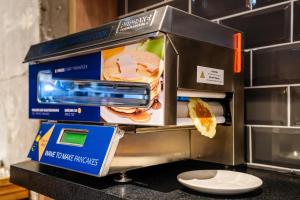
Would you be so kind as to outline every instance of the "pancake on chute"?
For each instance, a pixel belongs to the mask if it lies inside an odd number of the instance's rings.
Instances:
[[[201,134],[210,138],[214,137],[216,133],[216,127],[217,123],[216,118],[214,114],[211,110],[208,104],[200,99],[201,98],[190,98],[188,105],[189,110],[189,114],[194,124],[197,129]]]

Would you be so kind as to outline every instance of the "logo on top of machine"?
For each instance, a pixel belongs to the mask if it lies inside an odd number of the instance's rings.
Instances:
[[[145,14],[136,16],[134,16],[126,18],[125,19],[120,21],[117,29],[117,33],[122,32],[131,31],[135,31],[148,26],[151,26],[155,15],[155,11]]]
[[[197,66],[197,83],[203,83],[217,85],[224,85],[224,70],[214,68],[199,66]]]

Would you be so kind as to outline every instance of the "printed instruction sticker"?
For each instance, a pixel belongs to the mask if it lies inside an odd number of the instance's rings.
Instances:
[[[213,68],[205,67],[201,66],[197,66],[197,83],[203,83],[217,85],[224,85],[224,70]]]

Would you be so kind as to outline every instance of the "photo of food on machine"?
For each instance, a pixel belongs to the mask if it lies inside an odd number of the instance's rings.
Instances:
[[[164,59],[164,37],[159,37],[154,39],[148,39],[142,42],[137,43],[105,50],[102,51],[102,60],[103,60],[101,72],[101,80],[110,81],[133,82],[141,82],[150,84],[151,91],[150,104],[146,107],[117,107],[101,106],[101,116],[105,121],[115,123],[129,123],[158,124],[163,124],[163,101],[164,93],[162,85],[163,83]]]
[[[151,97],[149,105],[146,107],[127,107],[105,106],[101,106],[101,116],[106,122],[113,123],[155,125],[163,123],[164,111],[163,107],[164,105],[163,74],[164,70],[164,36],[152,39],[148,39],[142,42],[127,45],[105,50],[102,51],[102,57],[101,80],[108,81],[135,82],[149,83],[151,90]],[[195,125],[197,129],[201,134],[210,138],[214,138],[216,131],[217,119],[220,119],[214,115],[215,110],[218,117],[223,115],[223,110],[221,105],[216,103],[211,103],[209,104],[199,98],[188,97],[186,98],[178,97],[177,102],[177,117],[186,122],[181,125]]]

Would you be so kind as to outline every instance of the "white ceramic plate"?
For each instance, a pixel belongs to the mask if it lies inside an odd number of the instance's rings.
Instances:
[[[261,179],[255,176],[248,174],[239,172],[224,170],[197,170],[195,171],[190,171],[182,173],[177,176],[177,180],[182,184],[187,187],[194,190],[202,192],[211,194],[226,195],[239,194],[248,192],[256,189],[260,187],[263,183]]]

